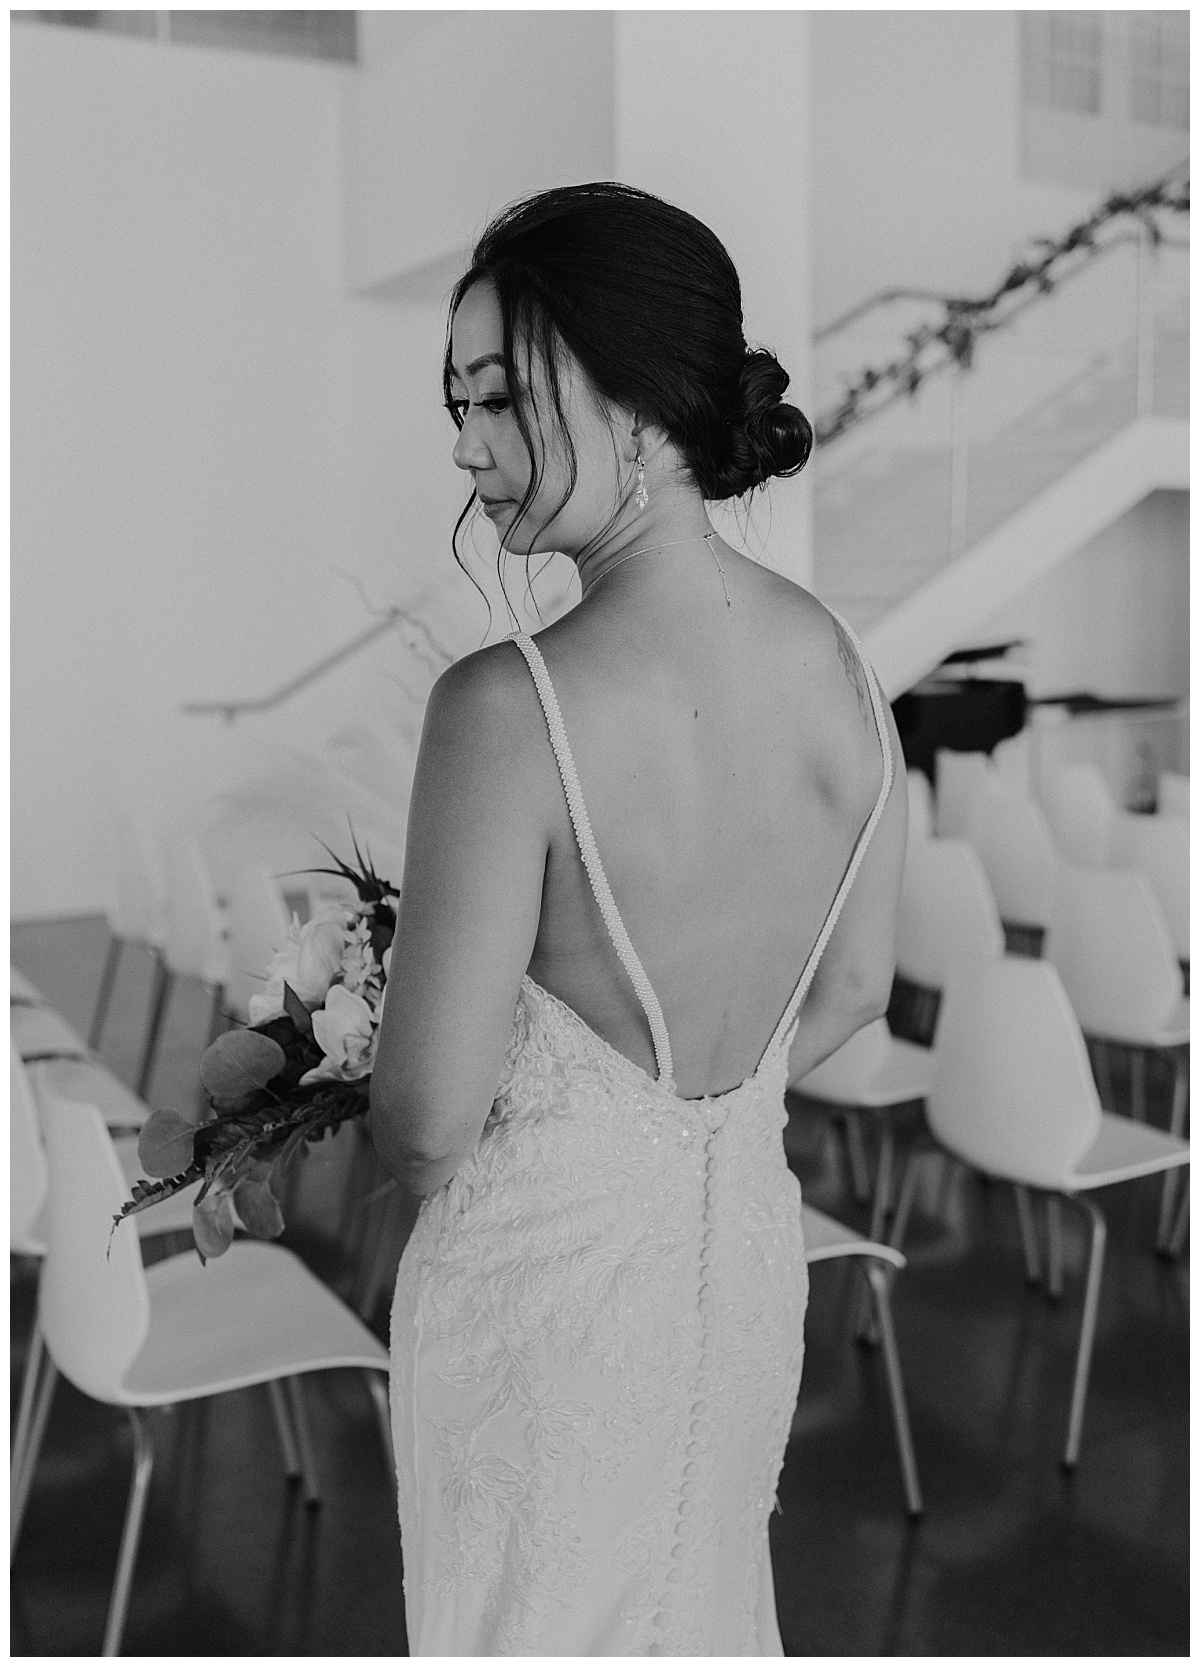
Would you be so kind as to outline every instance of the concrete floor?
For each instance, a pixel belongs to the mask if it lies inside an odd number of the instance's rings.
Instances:
[[[845,1262],[813,1268],[805,1375],[772,1529],[778,1610],[787,1654],[1172,1655],[1188,1653],[1188,1267],[1152,1255],[1159,1186],[1153,1179],[1103,1193],[1110,1240],[1081,1464],[1072,1478],[1060,1470],[1081,1295],[1084,1235],[1069,1211],[1065,1297],[1056,1305],[1024,1282],[1012,1193],[949,1166],[940,1179],[931,1167],[907,1241],[911,1264],[897,1279],[893,1300],[927,1512],[916,1526],[906,1521],[880,1361],[852,1340],[858,1276]],[[405,1653],[400,1540],[392,1491],[363,1382],[351,1372],[309,1378],[308,1400],[325,1490],[324,1505],[311,1512],[284,1480],[265,1391],[247,1391],[154,1417],[157,1461],[124,1652],[163,1655],[376,1655]],[[18,1655],[98,1653],[130,1475],[131,1440],[122,1416],[60,1384],[12,1575],[11,1651]],[[13,959],[72,1023],[85,1031],[107,941],[103,921],[87,920],[14,928]],[[839,1136],[820,1107],[796,1101],[787,1135],[788,1154],[810,1202],[862,1228],[866,1213],[851,1202]],[[354,1271],[339,1248],[337,1202],[347,1166],[336,1152],[306,1174],[287,1238],[324,1276],[354,1289]],[[208,1005],[200,989],[182,989],[173,1008],[151,1098],[168,1105],[193,1094]],[[149,957],[128,952],[102,1051],[117,1074],[132,1079],[149,986]],[[14,1405],[35,1301],[36,1268],[14,1262],[10,1293]],[[1149,1071],[1151,1118],[1165,1123],[1170,1081]],[[386,1291],[372,1322],[386,1338]],[[1115,1090],[1128,1094],[1118,1061]]]

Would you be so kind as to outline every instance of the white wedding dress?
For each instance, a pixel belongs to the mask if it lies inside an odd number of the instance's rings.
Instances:
[[[424,1202],[399,1270],[392,1320],[392,1403],[410,1652],[415,1655],[780,1655],[767,1526],[800,1383],[807,1284],[799,1189],[783,1155],[784,1096],[794,1020],[890,790],[893,766],[876,683],[867,672],[884,758],[883,786],[801,978],[754,1074],[728,1093],[688,1101],[676,1095],[663,1013],[630,943],[600,865],[556,698],[537,645],[520,637],[547,719],[582,857],[615,945],[648,1014],[658,1063],[657,1079],[610,1046],[570,1008],[526,976],[520,989],[502,1083],[477,1147],[446,1186]]]

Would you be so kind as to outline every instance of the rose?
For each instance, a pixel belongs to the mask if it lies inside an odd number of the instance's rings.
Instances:
[[[253,1026],[283,1014],[283,985],[288,984],[309,1009],[319,1006],[340,969],[344,940],[355,910],[345,904],[330,904],[320,908],[304,926],[293,916],[287,944],[273,956],[264,991],[249,998],[249,1017]]]
[[[363,998],[338,983],[328,989],[324,1007],[316,1009],[312,1015],[314,1037],[325,1056],[320,1065],[305,1073],[301,1080],[302,1085],[324,1080],[355,1081],[371,1072],[375,1050],[376,1028],[371,1008]]]

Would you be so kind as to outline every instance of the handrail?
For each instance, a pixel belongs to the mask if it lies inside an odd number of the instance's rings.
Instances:
[[[449,666],[455,657],[436,641],[423,621],[410,615],[402,608],[394,606],[372,626],[300,673],[271,694],[254,700],[193,702],[183,704],[181,710],[187,715],[221,714],[229,724],[242,714],[262,712],[277,706],[304,687],[316,681],[335,666],[352,657],[371,642],[404,621],[422,632],[435,656]]]
[[[908,352],[882,368],[867,368],[847,387],[839,404],[817,418],[814,435],[818,446],[826,445],[854,425],[886,408],[902,394],[913,394],[928,375],[936,374],[954,364],[970,369],[976,337],[1006,325],[1025,308],[1130,237],[1122,233],[1097,242],[1096,233],[1105,224],[1120,217],[1134,216],[1155,247],[1165,241],[1155,216],[1159,211],[1188,212],[1190,207],[1188,180],[1179,177],[1188,164],[1182,162],[1153,184],[1131,194],[1114,193],[1087,219],[1074,227],[1058,241],[1044,238],[1033,240],[1044,254],[1018,261],[989,296],[941,298],[945,314],[939,324],[925,323],[907,334]],[[941,346],[945,355],[931,364],[921,362],[927,349]],[[1025,299],[999,312],[1003,302],[1025,290]],[[1064,258],[1072,262],[1065,272],[1057,270]]]

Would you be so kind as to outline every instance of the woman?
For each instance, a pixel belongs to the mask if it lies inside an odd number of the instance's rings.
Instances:
[[[400,1267],[393,1316],[393,1406],[410,1645],[414,1654],[780,1654],[766,1529],[799,1384],[807,1284],[798,1188],[782,1153],[785,1085],[886,1008],[907,811],[892,720],[847,631],[806,592],[736,552],[713,532],[704,507],[802,467],[812,441],[807,421],[780,399],[789,379],[770,353],[745,347],[737,272],[714,234],[682,210],[621,185],[597,184],[545,192],[505,212],[485,232],[453,296],[444,380],[458,435],[453,453],[507,552],[566,552],[578,566],[582,601],[548,629],[467,655],[440,678],[429,701],[411,802],[405,875],[372,1091],[374,1136],[386,1163],[425,1202]]]

